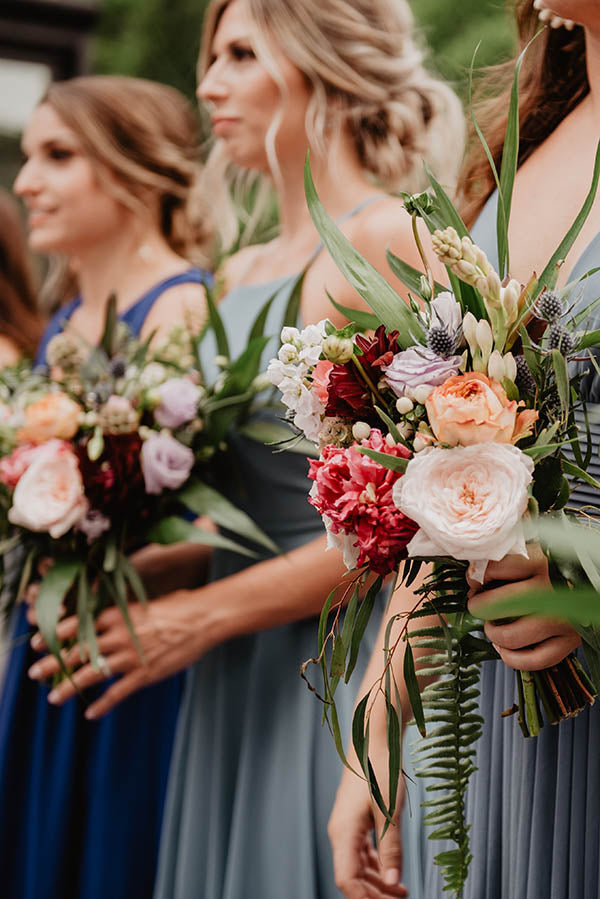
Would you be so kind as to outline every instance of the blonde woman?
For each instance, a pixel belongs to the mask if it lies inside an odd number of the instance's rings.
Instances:
[[[204,313],[206,272],[195,265],[205,254],[208,231],[196,208],[197,167],[196,122],[194,111],[177,91],[151,82],[125,78],[89,77],[54,84],[33,114],[22,139],[25,160],[14,186],[28,209],[29,243],[35,251],[53,256],[53,274],[46,287],[50,298],[66,300],[46,328],[37,356],[43,364],[48,340],[68,323],[92,344],[100,339],[107,296],[117,293],[119,314],[135,333],[167,332],[174,321]],[[0,865],[3,894],[18,899],[86,899],[148,896],[152,893],[167,773],[181,689],[181,678],[172,678],[138,696],[97,725],[85,720],[79,699],[58,710],[47,703],[49,688],[28,677],[28,670],[40,657],[28,646],[25,610],[20,606],[14,631],[15,646],[9,658],[0,706]]]
[[[113,669],[123,675],[88,712],[98,717],[135,690],[198,661],[189,674],[172,769],[156,896],[162,899],[332,899],[337,895],[325,828],[341,769],[329,733],[321,725],[321,707],[298,678],[301,663],[315,654],[317,618],[326,595],[343,579],[344,567],[337,553],[328,553],[321,522],[307,502],[307,461],[296,453],[279,453],[233,434],[233,459],[220,480],[285,552],[249,565],[227,553],[215,553],[212,583],[197,590],[174,592],[145,609],[131,607],[150,666],[144,667],[115,615],[100,619],[100,644]],[[328,317],[341,324],[343,320],[328,302],[326,289],[347,307],[362,303],[320,245],[305,203],[302,172],[307,148],[321,200],[355,245],[381,270],[389,273],[384,253],[391,234],[395,251],[416,262],[407,214],[388,192],[420,183],[423,156],[429,158],[446,184],[452,180],[460,156],[463,125],[461,109],[451,90],[427,73],[413,35],[413,20],[405,0],[215,0],[207,12],[199,69],[199,99],[210,107],[216,143],[207,174],[223,163],[264,177],[276,190],[281,224],[279,236],[268,244],[244,248],[231,259],[225,271],[227,292],[220,306],[235,354],[245,346],[254,317],[273,294],[265,333],[278,335],[293,287],[306,266],[298,320],[301,327]],[[99,679],[84,663],[74,680],[82,689]],[[354,693],[348,690],[341,701],[343,730],[348,728]],[[211,370],[214,348],[205,343],[205,364]],[[264,363],[278,349],[275,339],[265,350]],[[70,684],[58,688],[62,700],[72,694]]]

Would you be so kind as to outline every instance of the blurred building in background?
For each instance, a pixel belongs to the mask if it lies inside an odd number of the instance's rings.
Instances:
[[[99,15],[98,0],[1,0],[0,7],[0,184],[10,186],[19,164],[18,142],[20,133],[50,81],[83,73],[90,68],[90,38]]]

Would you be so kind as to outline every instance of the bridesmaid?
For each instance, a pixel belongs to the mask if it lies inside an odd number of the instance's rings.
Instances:
[[[223,899],[333,899],[337,894],[327,845],[326,824],[341,769],[329,733],[321,725],[321,706],[299,679],[300,664],[315,654],[317,617],[326,595],[341,582],[345,569],[337,553],[324,553],[326,541],[319,517],[308,504],[307,460],[295,453],[279,453],[234,433],[233,471],[223,472],[223,483],[286,553],[251,565],[228,553],[215,552],[211,584],[193,591],[171,593],[147,609],[130,608],[151,665],[142,667],[115,615],[100,618],[100,644],[113,669],[124,675],[87,713],[98,717],[135,690],[198,661],[188,675],[172,769],[156,897]],[[321,247],[304,201],[303,170],[307,147],[320,198],[351,240],[382,271],[389,273],[384,252],[391,233],[395,251],[410,255],[410,218],[390,191],[417,186],[425,154],[446,183],[453,180],[462,145],[463,121],[459,103],[449,88],[427,74],[414,39],[412,15],[404,0],[214,0],[207,12],[200,62],[199,98],[210,107],[216,144],[208,169],[226,162],[270,180],[277,193],[281,225],[279,236],[268,244],[244,248],[229,260],[221,310],[235,354],[245,346],[253,320],[268,298],[274,294],[265,333],[278,336],[288,301],[301,272],[308,266],[300,300],[300,327],[329,317],[341,325],[343,321],[327,300],[326,289],[344,305],[357,307],[361,302]],[[347,727],[354,695],[341,687],[342,727]],[[86,664],[74,678],[81,688],[100,680]],[[205,342],[205,366],[211,371],[214,346]],[[264,364],[278,350],[276,338],[265,351]],[[61,701],[73,692],[67,684],[56,691]]]
[[[600,710],[597,705],[556,727],[545,727],[536,739],[524,740],[514,717],[501,719],[501,712],[515,702],[514,669],[536,670],[555,665],[581,643],[578,634],[566,623],[528,616],[507,625],[486,624],[486,633],[503,660],[482,665],[481,704],[486,726],[477,747],[477,769],[468,794],[468,811],[473,857],[464,899],[598,899],[600,863],[600,761]],[[525,284],[534,269],[549,258],[571,225],[589,189],[600,132],[600,8],[596,0],[520,0],[515,7],[521,49],[539,29],[538,17],[551,25],[528,49],[521,75],[521,148],[509,230],[512,275]],[[474,238],[496,264],[495,235],[497,197],[489,166],[476,143],[464,171],[465,203],[468,220],[475,221]],[[474,614],[485,603],[528,588],[550,586],[546,559],[540,552],[529,561],[515,556],[489,565],[485,582],[510,582],[501,587],[481,589],[470,605]],[[358,779],[346,775],[338,795],[332,821],[334,850],[340,866],[346,864],[347,846],[361,840],[370,816],[370,803]],[[597,197],[587,222],[561,268],[559,288],[600,265],[600,201]],[[478,116],[498,166],[501,156],[513,66],[507,63],[503,91],[498,94],[498,71],[492,76],[497,98],[485,102]],[[424,894],[430,899],[443,896],[441,877],[432,857],[441,847],[429,841]],[[600,276],[597,272],[583,281],[577,307],[582,310],[600,295]],[[592,369],[582,382],[582,394],[591,404],[600,402],[600,376]],[[383,866],[397,867],[400,831],[391,832],[383,853]],[[585,488],[576,492],[574,501],[585,504],[588,500]],[[600,466],[596,452],[589,471],[598,478]],[[599,315],[595,310],[586,326],[599,328]],[[358,895],[349,888],[343,892],[350,899]],[[371,736],[377,746],[376,728]]]
[[[171,88],[131,78],[89,77],[53,84],[29,121],[22,140],[25,161],[13,187],[28,209],[30,248],[53,258],[46,291],[49,301],[68,299],[51,320],[39,346],[38,361],[43,362],[48,341],[68,323],[92,344],[100,341],[106,298],[116,291],[120,316],[135,334],[167,333],[175,322],[204,315],[206,272],[195,264],[205,257],[208,234],[204,221],[197,217],[196,117],[183,96]],[[79,699],[58,710],[47,703],[48,689],[27,676],[37,656],[20,637],[28,632],[24,606],[20,606],[15,627],[15,646],[9,659],[0,708],[0,865],[3,894],[20,899],[90,899],[151,896],[153,887],[164,798],[182,681],[177,676],[134,698],[99,723],[86,722]]]

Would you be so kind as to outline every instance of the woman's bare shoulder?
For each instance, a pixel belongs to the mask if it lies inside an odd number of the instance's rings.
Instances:
[[[22,355],[18,347],[11,339],[3,335],[0,335],[0,368],[7,366],[14,365],[18,362]]]

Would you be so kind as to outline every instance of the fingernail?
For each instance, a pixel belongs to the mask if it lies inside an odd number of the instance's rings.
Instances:
[[[85,718],[89,720],[94,720],[96,717],[96,712],[92,706],[85,711]]]
[[[29,668],[28,674],[31,679],[37,680],[41,678],[42,674],[42,670],[41,665],[36,663]]]
[[[36,633],[31,639],[30,643],[31,643],[32,648],[37,649],[41,649],[43,645],[43,640],[40,634]]]
[[[384,882],[388,885],[397,885],[400,880],[400,871],[397,869],[389,869],[384,872]]]
[[[48,696],[48,702],[52,704],[56,704],[58,703],[60,698],[60,694],[58,690],[55,689],[50,692]]]

